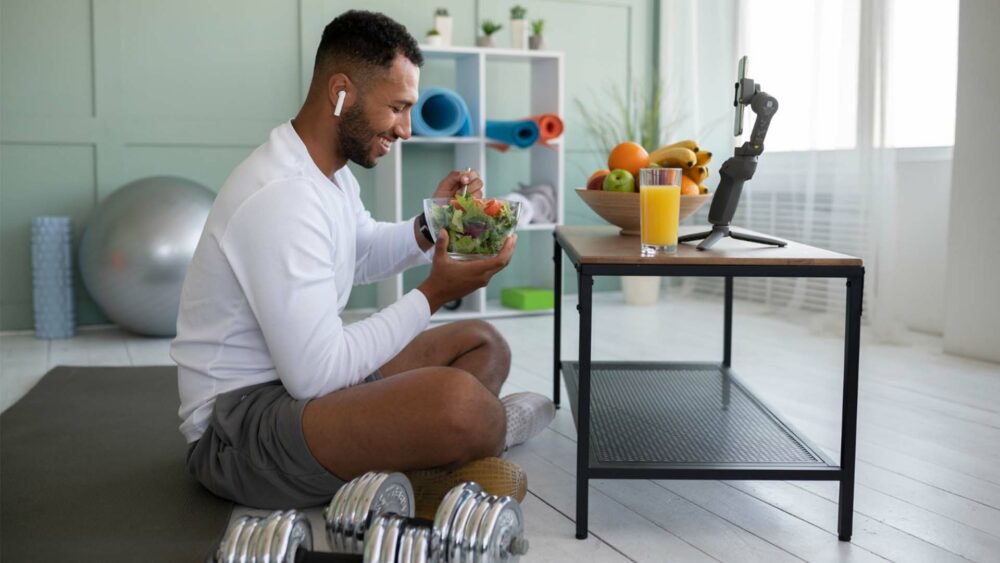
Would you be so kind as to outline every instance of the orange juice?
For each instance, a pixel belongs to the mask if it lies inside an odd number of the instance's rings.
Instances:
[[[648,247],[652,252],[669,253],[676,252],[678,233],[680,198],[680,185],[641,185],[640,190],[640,235],[642,247],[645,255]]]

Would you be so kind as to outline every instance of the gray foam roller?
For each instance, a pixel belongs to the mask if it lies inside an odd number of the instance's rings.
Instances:
[[[31,243],[33,298],[36,337],[43,339],[59,339],[72,337],[74,333],[74,309],[72,267],[72,238],[71,221],[69,217],[37,217],[32,220]]]

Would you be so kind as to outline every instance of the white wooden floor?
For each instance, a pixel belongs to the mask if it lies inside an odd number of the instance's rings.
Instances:
[[[851,544],[836,539],[836,483],[594,480],[591,487],[590,538],[584,542],[573,539],[575,431],[569,407],[561,409],[550,430],[509,454],[529,472],[529,495],[523,503],[531,549],[526,561],[789,561],[793,560],[1000,561],[1000,365],[967,360],[943,354],[940,339],[914,334],[907,346],[887,346],[862,338],[855,534]],[[738,301],[734,324],[734,367],[748,385],[837,460],[843,350],[841,322],[818,319],[790,319]],[[619,294],[598,294],[594,318],[594,359],[719,360],[721,353],[722,303],[669,296],[656,307],[626,307]],[[0,379],[0,408],[8,408],[54,365],[149,365],[170,363],[166,341],[131,337],[113,329],[87,330],[69,341],[38,342],[29,334],[2,334],[2,375]],[[529,390],[550,394],[552,316],[494,321],[510,341],[515,361],[506,391]],[[564,310],[564,358],[575,357],[577,320],[572,301]],[[312,512],[319,542],[324,545],[318,510]]]

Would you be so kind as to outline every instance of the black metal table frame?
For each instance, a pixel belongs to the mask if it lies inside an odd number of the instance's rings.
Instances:
[[[590,479],[715,479],[742,480],[806,480],[839,481],[838,536],[841,541],[851,541],[853,520],[860,335],[864,273],[864,266],[790,265],[703,265],[658,263],[642,264],[582,264],[571,259],[577,271],[578,284],[579,348],[577,430],[576,538],[585,539],[588,534],[588,492]],[[749,468],[722,464],[693,467],[631,467],[591,468],[590,434],[592,303],[593,277],[618,275],[672,277],[698,276],[725,277],[723,357],[720,367],[727,371],[731,367],[733,292],[733,277],[790,277],[845,278],[847,287],[840,462],[839,467],[819,469],[788,466],[777,468]],[[560,401],[562,278],[562,248],[558,233],[554,233],[555,300],[554,307],[554,378],[553,399],[558,409]]]

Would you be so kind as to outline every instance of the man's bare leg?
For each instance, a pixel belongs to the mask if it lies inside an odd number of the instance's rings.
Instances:
[[[501,334],[488,322],[476,320],[454,322],[427,330],[420,334],[395,357],[379,369],[385,378],[425,367],[448,366],[461,369],[471,374],[496,396],[509,375],[511,357],[510,348]]]
[[[350,480],[370,470],[407,470],[461,465],[475,459],[498,455],[503,450],[506,428],[505,410],[494,394],[468,372],[452,367],[426,367],[395,374],[385,379],[344,389],[308,402],[303,415],[303,431],[306,443],[314,457],[329,471],[344,480]]]

